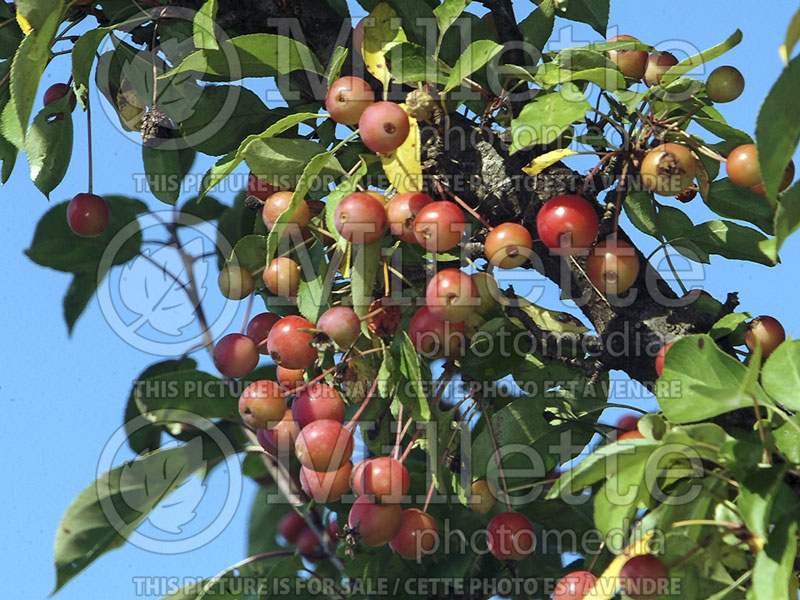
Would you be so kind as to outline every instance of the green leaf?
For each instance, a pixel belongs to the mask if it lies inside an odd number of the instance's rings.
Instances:
[[[503,46],[490,40],[479,40],[470,44],[458,60],[452,70],[442,93],[446,93],[459,86],[464,79],[487,64],[491,59],[503,50]]]
[[[195,47],[199,49],[214,50],[219,50],[219,45],[216,38],[216,20],[218,9],[218,0],[206,0],[198,12],[197,12],[193,21],[193,37]]]
[[[303,164],[298,166],[302,167],[302,173],[295,186],[291,200],[287,207],[279,216],[269,234],[267,244],[266,265],[271,262],[286,229],[286,225],[296,209],[305,198],[311,186],[318,182],[318,176],[332,164],[339,165],[336,159],[331,152],[323,152],[310,156]],[[313,144],[317,149],[322,147],[317,144],[303,140],[284,140],[277,137],[263,142],[270,152],[275,152],[280,148],[291,148],[291,151],[296,152],[298,148],[293,142],[305,142],[305,144]],[[250,168],[260,177],[263,171],[255,166],[255,159]],[[301,152],[308,152],[308,147],[300,144],[299,148]],[[267,144],[267,142],[291,142],[288,146],[284,144]],[[259,161],[264,158],[264,153],[258,155]]]
[[[316,176],[323,172],[330,174],[341,175],[343,171],[336,158],[326,151],[325,147],[318,143],[303,139],[265,138],[254,138],[240,153],[253,173],[263,180],[270,182],[277,182],[281,178],[286,181],[296,182],[298,187],[313,159],[314,168],[320,168],[312,177]],[[307,180],[304,185],[308,186],[315,181]]]
[[[749,222],[757,226],[768,234],[772,234],[774,230],[775,209],[765,197],[754,192],[747,188],[733,184],[728,178],[712,181],[708,196],[704,200],[707,206],[720,216]]]
[[[795,600],[790,593],[790,582],[794,576],[794,562],[797,555],[797,549],[798,511],[796,510],[779,521],[772,530],[762,551],[757,554],[753,574],[753,584],[751,588],[752,595],[754,600]]]
[[[555,4],[553,0],[542,0],[538,7],[527,17],[519,23],[519,28],[524,40],[542,52],[550,37],[553,31],[555,19]]]
[[[495,381],[512,373],[522,364],[526,356],[519,351],[525,351],[525,345],[517,342],[528,335],[509,322],[507,318],[497,317],[484,324],[476,334],[471,337],[470,343],[461,362],[462,369],[476,381]]]
[[[645,470],[648,461],[642,460],[629,465],[623,470],[609,473],[608,477],[594,496],[594,518],[596,526],[604,539],[608,539],[612,532],[626,529],[636,513],[640,499],[647,496],[648,490],[644,482]]]
[[[66,215],[68,202],[64,202],[56,205],[47,212],[38,223],[31,247],[24,252],[32,260],[39,265],[60,271],[78,274],[83,273],[97,276],[101,260],[108,244],[122,229],[136,220],[136,216],[147,211],[147,206],[141,201],[120,196],[106,196],[111,212],[110,224],[103,233],[91,239],[82,239],[72,232],[68,225]],[[138,254],[142,240],[141,233],[137,227],[113,257],[112,264],[117,265],[126,263]]]
[[[784,70],[769,92],[760,109],[756,124],[756,134],[759,162],[766,195],[771,199],[775,199],[786,168],[796,150],[800,136],[800,113],[785,110],[785,99],[800,95],[800,56],[794,58]]]
[[[169,205],[174,205],[178,200],[181,190],[183,181],[193,165],[196,154],[192,148],[170,148],[152,147],[144,143],[142,147],[143,161],[147,184],[152,194],[160,201]]]
[[[800,341],[788,340],[781,344],[770,354],[763,367],[761,379],[765,391],[777,402],[796,412],[800,410]]]
[[[742,386],[746,384],[747,368],[740,362],[720,349],[709,335],[689,335],[676,340],[666,355],[662,374],[656,385],[656,392],[660,406],[667,418],[676,423],[686,423],[704,420],[736,409],[753,406],[753,398],[742,390]],[[760,401],[768,401],[760,388],[755,389]]]
[[[794,15],[788,27],[784,44],[780,46],[779,51],[785,63],[788,64],[791,55],[795,46],[800,39],[800,9],[794,14]]]
[[[229,176],[238,166],[244,159],[239,156],[237,152],[232,152],[220,158],[204,175],[202,185],[203,189],[198,198],[198,203],[215,187]]]
[[[327,77],[328,89],[338,79],[349,52],[347,48],[338,45],[335,49],[327,70],[326,79]]]
[[[439,39],[441,40],[446,32],[471,2],[471,0],[444,0],[441,4],[434,8],[433,12],[437,20],[439,32]]]
[[[408,42],[402,42],[391,47],[387,54],[387,58],[390,64],[390,71],[393,79],[399,83],[431,82],[437,84],[447,84],[448,76],[442,63],[436,60],[421,46]]]
[[[401,20],[401,25],[403,30],[411,41],[421,45],[426,45],[428,33],[428,24],[433,22],[435,17],[431,6],[423,0],[388,0],[387,2],[395,11]]]
[[[14,20],[14,16],[8,8],[9,4],[3,3],[0,7],[0,21],[6,22],[0,30],[0,59],[7,59],[13,56],[24,36],[19,26]]]
[[[559,91],[538,96],[523,108],[518,118],[511,120],[512,137],[511,153],[535,144],[548,144],[556,140],[561,133],[571,124],[583,118],[585,113],[592,108],[582,92],[573,83],[565,83]]]
[[[317,58],[307,46],[293,39],[275,34],[257,33],[235,37],[221,42],[219,51],[203,49],[189,55],[176,67],[167,73],[162,78],[170,77],[180,73],[192,73],[201,79],[231,81],[252,77],[274,77],[280,74],[284,75],[299,70],[309,71],[322,75],[325,71]]]
[[[368,166],[367,161],[362,161],[361,165],[352,176],[342,181],[338,185],[329,195],[325,207],[325,226],[328,232],[335,236],[339,236],[335,225],[335,211],[342,199],[357,190],[358,185],[360,181],[368,172]],[[346,243],[343,243],[343,247],[346,247]],[[345,241],[340,238],[341,242]]]
[[[323,244],[318,240],[305,252],[299,249],[298,253],[303,276],[300,283],[297,300],[298,309],[303,316],[315,324],[319,318],[329,305],[327,294],[329,290],[326,286],[326,281],[328,277],[328,264],[325,259]]]
[[[252,91],[244,87],[235,85],[209,85],[203,87],[193,104],[190,115],[180,122],[180,130],[185,141],[198,151],[214,156],[222,155],[239,148],[243,140],[262,131],[276,119],[274,111],[270,111],[259,97]]]
[[[746,524],[750,531],[764,540],[768,537],[772,521],[773,506],[778,495],[779,489],[787,486],[783,481],[787,466],[782,466],[756,470],[745,478],[740,483],[737,505]]]
[[[63,6],[59,4],[56,11],[54,3],[46,3],[47,9],[33,10],[33,6],[44,5],[40,2],[25,2],[35,14],[34,18],[39,24],[34,31],[25,37],[20,44],[14,56],[10,71],[10,99],[3,110],[0,123],[3,136],[17,148],[24,149],[25,136],[39,84],[50,57],[50,48],[60,23]]]
[[[685,240],[692,242],[709,254],[716,254],[732,260],[741,260],[754,262],[768,266],[774,266],[777,262],[777,255],[774,242],[756,230],[729,221],[719,220],[712,220],[695,226],[684,235]]]
[[[213,197],[207,196],[203,198],[195,197],[187,199],[180,208],[178,212],[188,215],[194,216],[205,221],[216,221],[223,213],[228,208]]]
[[[85,309],[94,294],[98,284],[98,279],[96,275],[83,273],[84,274],[76,274],[73,278],[63,300],[63,308],[64,318],[67,326],[68,334],[71,335],[77,320]]]
[[[661,82],[661,86],[666,86],[699,67],[722,55],[739,44],[743,36],[741,30],[737,29],[731,36],[721,43],[696,55],[691,56],[670,68],[663,76]]]
[[[797,417],[787,417],[787,419],[793,419],[794,423],[785,423],[772,431],[775,440],[775,444],[779,451],[790,461],[795,464],[800,463],[800,435],[797,430],[798,422]]]
[[[70,164],[73,144],[73,127],[69,95],[42,109],[34,119],[25,140],[25,149],[31,169],[31,179],[39,190],[49,198],[49,194],[63,179]]]
[[[121,546],[160,501],[174,490],[193,473],[205,467],[207,462],[203,455],[202,438],[197,438],[185,445],[165,450],[157,450],[137,460],[123,464],[102,475],[79,494],[71,504],[62,518],[56,534],[55,551],[56,582],[54,592],[62,588],[65,584],[102,554]],[[108,515],[109,507],[113,507],[111,523]]]
[[[51,22],[54,17],[60,18],[63,7],[59,6],[59,3],[51,0],[16,0],[15,7],[17,14],[24,18],[35,32],[44,29]]]
[[[102,41],[116,27],[112,26],[110,27],[99,27],[88,31],[82,35],[75,43],[71,52],[72,60],[72,68],[73,84],[78,98],[83,106],[83,96],[88,91],[91,71],[99,46]]]
[[[424,378],[420,361],[420,355],[416,350],[407,332],[403,331],[400,339],[400,369],[410,387],[414,394],[416,402],[412,412],[416,418],[427,422],[431,417],[431,412],[423,381],[429,381],[429,378]]]
[[[796,183],[786,190],[779,200],[775,216],[775,237],[776,251],[780,249],[787,238],[800,227],[800,183]]]
[[[716,340],[732,334],[740,334],[743,336],[747,321],[750,317],[746,314],[740,313],[732,313],[725,316],[716,323],[714,325],[709,332],[709,335]]]
[[[382,239],[366,244],[354,244],[354,255],[351,273],[351,279],[353,310],[362,318],[368,314],[370,306],[374,298],[373,291],[379,268],[381,264],[381,257]],[[362,329],[366,329],[367,323],[362,321]]]
[[[609,0],[570,0],[566,5],[566,9],[560,8],[557,14],[560,17],[588,24],[602,36],[605,36],[608,23],[610,6]]]
[[[226,381],[207,373],[195,370],[184,370],[157,375],[139,380],[134,391],[136,403],[142,414],[154,423],[185,422],[185,413],[190,413],[206,419],[224,418],[229,419],[236,419],[238,414],[238,396]]]
[[[250,234],[238,239],[231,255],[225,264],[237,264],[248,271],[256,277],[263,271],[266,265],[265,260],[267,244],[267,237],[262,235]]]
[[[736,146],[740,145],[753,143],[752,138],[746,133],[727,124],[721,114],[711,107],[707,107],[702,111],[707,117],[697,115],[693,119],[696,123],[714,135]]]

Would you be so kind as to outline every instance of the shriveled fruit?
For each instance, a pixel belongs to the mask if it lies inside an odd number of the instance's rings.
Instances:
[[[640,169],[643,182],[648,188],[656,194],[664,196],[674,196],[680,194],[691,185],[696,175],[696,162],[690,150],[685,146],[673,143],[666,143],[649,150],[643,159]]]
[[[286,404],[284,392],[280,388],[276,381],[260,380],[249,385],[240,396],[238,404],[239,413],[244,422],[254,429],[267,429],[278,424],[284,416],[286,409]]]

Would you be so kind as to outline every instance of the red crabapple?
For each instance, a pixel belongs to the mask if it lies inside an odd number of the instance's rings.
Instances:
[[[444,321],[436,317],[427,306],[423,306],[416,312],[409,325],[409,336],[417,351],[422,355],[429,358],[451,358],[461,356],[466,348],[466,339],[464,323]]]
[[[303,558],[310,561],[315,561],[325,557],[325,552],[322,543],[316,533],[310,528],[302,530],[299,535],[296,544],[298,550]]]
[[[389,153],[401,146],[409,135],[410,129],[410,124],[407,114],[401,106],[393,102],[381,101],[370,105],[364,110],[359,120],[359,132],[363,143],[372,151],[378,153]]]
[[[314,326],[311,322],[301,316],[291,315],[281,319],[275,324],[270,332],[267,343],[269,353],[275,363],[288,369],[305,369],[312,365],[317,357],[317,351],[311,344],[313,337],[311,333],[299,330],[304,329],[314,330]]]
[[[363,472],[364,480],[363,486],[365,494],[372,495],[375,501],[382,504],[393,503],[399,503],[408,492],[410,481],[408,470],[400,461],[390,457],[379,457],[370,460]]]
[[[335,388],[323,383],[315,383],[306,387],[298,393],[292,404],[292,412],[294,419],[301,429],[312,422],[323,419],[329,419],[343,422],[345,415],[345,405],[340,394]]]
[[[727,158],[726,168],[729,179],[735,184],[746,187],[752,187],[762,183],[760,168],[757,151],[755,144],[743,144],[733,149],[729,154]]]
[[[269,429],[258,429],[257,436],[259,442],[266,451],[275,456],[286,456],[293,450],[295,443],[300,431],[292,416],[291,409],[286,409],[283,417],[278,424]]]
[[[350,477],[353,466],[352,462],[348,461],[336,471],[326,472],[317,472],[305,466],[301,467],[299,477],[302,488],[307,495],[318,503],[325,503],[337,501],[350,491]]]
[[[301,279],[301,271],[299,266],[293,259],[286,257],[276,257],[264,271],[262,275],[263,280],[267,288],[275,295],[288,298],[292,298],[296,297]]]
[[[291,191],[278,191],[267,198],[262,209],[262,219],[266,227],[271,231],[281,214],[290,206],[293,194]],[[306,227],[311,219],[311,215],[309,205],[305,200],[301,200],[299,204],[285,222],[300,228]],[[284,236],[290,231],[290,227],[286,227]]]
[[[78,193],[69,203],[67,210],[67,217],[68,223],[73,232],[82,237],[94,237],[106,230],[110,220],[110,210],[107,202],[100,196],[88,193]]]
[[[52,85],[44,92],[43,103],[45,107],[63,98],[69,94],[70,96],[69,102],[70,108],[73,112],[77,105],[77,98],[74,93],[71,86],[65,83],[57,83]]]
[[[287,513],[279,520],[277,528],[278,533],[290,544],[295,544],[299,536],[308,526],[303,516],[292,510]]]
[[[685,146],[673,143],[666,143],[649,150],[641,163],[640,170],[643,182],[653,193],[665,196],[674,196],[680,194],[690,186],[696,175],[696,162],[690,150]]]
[[[633,600],[649,600],[659,597],[667,591],[669,586],[669,570],[660,559],[652,555],[640,555],[630,559],[623,565],[620,575],[622,591]]]
[[[751,352],[754,352],[757,346],[760,345],[762,349],[762,355],[765,359],[786,339],[785,330],[778,320],[769,316],[759,316],[748,323],[747,329],[745,333],[745,344]]]
[[[401,525],[398,532],[389,543],[390,548],[396,553],[407,559],[416,560],[435,551],[439,544],[438,528],[432,516],[416,508],[410,508],[403,511]]]
[[[441,270],[432,277],[426,288],[426,304],[431,313],[436,317],[442,320],[459,322],[463,321],[474,312],[480,302],[477,286],[469,275],[457,269],[452,268]]]
[[[645,72],[643,78],[646,85],[650,87],[660,84],[663,76],[670,68],[679,62],[677,58],[672,54],[668,52],[659,53],[657,52],[648,56]]]
[[[292,391],[305,383],[304,376],[304,369],[288,369],[282,366],[278,365],[276,369],[276,376],[278,381],[283,388],[288,391]]]
[[[568,574],[557,582],[552,598],[552,600],[583,600],[588,593],[592,590],[597,582],[597,578],[591,573],[587,571],[575,571]]]
[[[264,202],[266,201],[268,197],[279,191],[280,188],[260,179],[251,172],[249,175],[246,191],[248,196],[253,196]]]
[[[358,316],[352,308],[341,306],[336,306],[325,311],[318,320],[316,327],[323,332],[341,349],[346,350],[357,340],[361,333],[361,322]]]
[[[533,243],[531,233],[520,224],[508,222],[497,226],[489,233],[485,241],[485,252],[487,260],[493,265],[499,268],[510,269],[521,266],[528,260]]]
[[[340,422],[328,419],[321,419],[313,422],[302,428],[295,444],[295,453],[301,464],[314,471],[325,472],[337,470],[350,459],[353,449],[353,438],[351,432],[343,426]]]
[[[663,369],[664,361],[667,353],[670,347],[674,342],[671,342],[661,347],[655,358],[655,369],[659,377],[661,376]]]
[[[633,79],[642,79],[645,73],[648,58],[648,54],[645,50],[621,49],[615,50],[610,50],[608,53],[610,60],[615,63],[620,71],[625,77]],[[638,38],[628,35],[619,35],[608,39],[607,42],[617,42],[626,41],[639,42]]]
[[[351,475],[351,486],[353,491],[356,495],[360,496],[365,494],[365,473],[368,466],[372,459],[368,458],[356,463]]]
[[[552,252],[562,255],[570,255],[579,254],[586,250],[596,239],[598,232],[598,220],[596,212],[588,201],[582,197],[577,195],[566,194],[553,197],[544,204],[537,214],[537,232],[541,240]]]
[[[778,189],[779,193],[787,189],[793,182],[795,175],[795,167],[793,159],[786,168]],[[754,192],[760,195],[765,195],[763,182],[749,188]]]
[[[238,410],[243,421],[253,429],[266,429],[277,425],[285,415],[286,409],[286,402],[284,394],[276,382],[268,380],[259,380],[249,385],[240,396],[238,404]]]
[[[240,378],[249,374],[256,368],[259,358],[259,354],[253,341],[248,337],[242,334],[231,333],[221,338],[214,348],[214,361],[217,368],[225,377],[234,378]]]
[[[325,106],[332,119],[338,123],[346,125],[354,125],[358,124],[362,114],[368,106],[374,103],[374,92],[367,82],[362,78],[351,76],[346,76],[338,79],[330,87],[325,100]]]
[[[488,548],[494,556],[503,560],[521,560],[533,552],[535,547],[536,539],[532,524],[527,517],[517,512],[504,512],[493,517],[489,523],[486,531]]]
[[[267,341],[269,333],[274,325],[280,320],[280,316],[273,313],[265,312],[253,317],[248,324],[246,330],[246,335],[252,339],[261,354],[268,354]]]
[[[385,207],[372,195],[362,192],[355,192],[341,200],[334,213],[335,226],[340,235],[348,241],[358,244],[365,244],[381,239],[388,226],[388,219]]]
[[[403,509],[397,504],[387,504],[381,505],[373,503],[367,496],[360,496],[353,504],[348,517],[348,524],[351,529],[357,529],[359,535],[358,539],[366,546],[380,546],[388,543],[397,535],[402,525]]]
[[[462,211],[456,204],[448,201],[436,201],[428,204],[420,209],[414,221],[414,231],[417,242],[427,250],[433,252],[444,252],[453,248],[459,244],[466,227],[466,220]]]
[[[223,296],[231,300],[240,300],[250,295],[254,289],[254,281],[252,276],[249,271],[240,266],[232,265],[224,268],[220,271],[218,278],[218,285]]]
[[[744,90],[745,82],[743,75],[739,70],[732,66],[721,66],[712,71],[709,76],[706,83],[706,93],[711,101],[717,103],[723,103],[730,102],[738,98]]]
[[[644,435],[636,429],[632,431],[628,431],[623,433],[617,437],[618,442],[619,441],[631,439],[644,439]]]
[[[386,206],[390,229],[392,234],[402,240],[411,243],[416,243],[417,239],[414,230],[414,224],[416,216],[423,207],[433,202],[431,197],[421,192],[407,192],[396,195]]]
[[[623,293],[632,287],[638,277],[639,269],[639,260],[634,249],[628,244],[622,241],[609,240],[597,244],[592,250],[586,262],[586,272],[591,282],[602,294],[615,295]]]
[[[625,415],[618,420],[616,427],[618,431],[626,432],[635,430],[638,428],[638,424],[640,417],[633,415]]]

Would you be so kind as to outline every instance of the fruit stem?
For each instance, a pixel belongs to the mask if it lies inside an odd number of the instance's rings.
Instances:
[[[377,376],[368,392],[367,396],[349,422],[345,426],[346,429],[352,431],[358,423],[360,417],[364,412],[375,393],[379,380]],[[374,350],[383,351],[379,348]]]
[[[590,180],[592,180],[599,170],[604,163],[610,158],[616,154],[615,152],[609,152],[600,158],[599,162],[595,165],[586,177],[585,176],[584,182],[580,190],[579,195],[583,196],[587,190]]]
[[[404,406],[402,402],[399,403],[398,416],[396,420],[397,429],[394,447],[392,451],[392,455],[395,459],[398,458],[400,446],[401,441],[404,434],[404,429],[402,426],[403,420]],[[409,424],[410,426],[411,421],[410,419]]]
[[[488,222],[471,207],[464,202],[459,196],[450,190],[445,191],[465,210],[476,219],[485,227],[491,232],[493,228]],[[437,186],[440,187],[440,194],[442,189],[440,183],[434,180]]]
[[[427,513],[428,508],[432,497],[435,485],[435,481],[434,483],[433,479],[429,485],[424,505],[421,512]]]
[[[92,128],[91,107],[90,96],[87,92],[86,97],[87,127],[87,137],[88,159],[88,193],[93,194],[93,162],[92,155],[93,157],[92,144]]]
[[[383,351],[383,348],[374,348],[345,358],[336,365],[328,369],[310,381],[289,391],[290,394],[296,394],[310,386],[319,382],[332,373],[339,369],[348,362],[356,358]]]
[[[414,444],[422,433],[423,429],[419,428],[414,434],[411,439],[406,448],[398,459],[400,463],[404,463],[405,460],[408,456],[413,448]]]
[[[483,398],[480,394],[476,394],[478,404],[486,422],[486,424],[494,450],[494,454],[503,488],[505,499],[505,503],[509,512],[512,511],[508,486],[504,471],[502,464],[502,459],[500,455],[500,449],[494,429],[491,417],[485,409],[485,404]]]

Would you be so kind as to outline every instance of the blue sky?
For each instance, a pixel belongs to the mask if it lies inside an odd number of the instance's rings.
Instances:
[[[30,243],[37,222],[50,206],[29,180],[25,158],[20,158],[15,174],[0,192],[0,243],[4,256],[2,272],[6,282],[0,289],[0,327],[5,337],[0,395],[7,421],[0,445],[4,458],[5,491],[0,499],[2,554],[12,561],[5,581],[6,596],[44,597],[53,587],[52,544],[58,522],[72,499],[94,479],[102,448],[122,422],[123,407],[133,380],[154,358],[127,344],[108,327],[94,299],[78,323],[72,338],[68,338],[60,306],[70,276],[36,266],[22,252]],[[718,0],[645,3],[635,0],[612,0],[611,26],[653,44],[668,40],[685,40],[703,49],[722,41],[738,27],[744,31],[744,42],[715,64],[735,64],[744,74],[748,84],[742,97],[721,109],[731,124],[753,134],[758,106],[783,67],[777,51],[796,4],[787,0],[774,0],[754,10],[734,11],[731,2]],[[190,554],[161,555],[128,546],[100,558],[57,595],[65,600],[86,598],[111,593],[118,598],[136,597],[136,577],[196,577],[212,575],[245,556],[246,519],[254,488],[248,484],[233,522],[213,542]],[[800,330],[793,282],[797,280],[800,236],[790,239],[782,251],[782,264],[773,269],[714,257],[706,272],[705,288],[720,299],[729,291],[739,291],[743,309],[759,314],[771,314],[781,319],[789,333]],[[140,146],[122,137],[100,109],[95,112],[95,191],[137,195],[133,173],[141,172]],[[76,112],[75,152],[69,175],[51,196],[56,203],[86,189],[85,119]],[[222,470],[211,479],[203,503],[220,503],[226,475]],[[67,60],[59,58],[46,73],[41,89],[67,78]],[[557,27],[573,27],[575,43],[600,40],[589,28],[559,20]],[[192,171],[202,174],[213,160],[201,156]],[[688,211],[698,219],[709,218],[697,201]],[[540,303],[556,307],[558,295],[553,288]],[[514,3],[522,18],[534,5],[526,1]],[[206,356],[199,356],[202,368],[213,370]],[[158,207],[158,201],[139,194],[151,207]],[[160,598],[163,590],[152,590],[144,596]],[[230,203],[231,193],[219,198]]]

